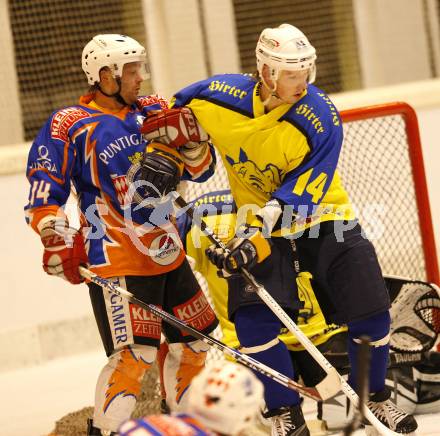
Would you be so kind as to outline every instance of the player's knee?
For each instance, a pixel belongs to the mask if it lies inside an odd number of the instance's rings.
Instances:
[[[207,354],[208,346],[201,341],[197,340],[189,343],[172,343],[168,345],[169,350],[165,360],[164,369],[164,379],[166,395],[166,400],[168,405],[172,411],[184,410],[186,402],[186,394],[193,377],[199,373],[203,368],[205,364]]]
[[[252,347],[259,346],[263,344],[267,344],[276,339],[280,331],[280,322],[278,319],[268,307],[264,305],[253,305],[251,306],[245,306],[238,309],[235,315],[234,321],[238,339],[243,347]]]
[[[361,336],[368,336],[371,341],[370,345],[376,347],[387,345],[389,343],[390,335],[390,328],[391,320],[389,311],[385,311],[362,320],[350,322],[348,325],[349,336],[352,341],[358,343]]]
[[[206,353],[210,348],[210,346],[201,340],[195,340],[197,341],[190,342],[186,345],[195,353]]]
[[[202,366],[204,365],[206,359],[207,351],[209,350],[209,346],[200,340],[198,340],[188,343],[173,343],[168,345],[169,349],[167,358],[170,360],[174,360],[181,365]]]

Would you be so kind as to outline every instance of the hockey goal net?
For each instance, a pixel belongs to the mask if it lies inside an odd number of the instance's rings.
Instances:
[[[338,167],[345,187],[355,208],[361,224],[375,247],[384,274],[439,284],[439,274],[433,230],[416,112],[407,103],[390,103],[381,105],[359,108],[341,112],[344,130],[344,141]],[[219,159],[214,176],[202,184],[188,182],[184,190],[184,196],[188,202],[208,193],[229,188],[226,171],[222,163]],[[206,283],[201,275],[196,273],[198,279],[207,294]],[[209,358],[221,358],[219,351],[211,350]],[[436,321],[440,326],[440,318]]]

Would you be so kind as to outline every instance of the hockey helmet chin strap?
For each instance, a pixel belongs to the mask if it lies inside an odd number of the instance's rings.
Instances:
[[[101,93],[108,97],[116,99],[116,101],[124,106],[128,106],[129,105],[120,94],[121,90],[121,80],[119,76],[118,75],[115,79],[118,85],[118,89],[115,93],[111,94],[106,93],[100,86],[98,83],[98,88]]]
[[[267,83],[263,77],[261,77],[261,80],[262,86],[266,87],[266,88],[269,92],[269,96],[264,100],[262,102],[263,106],[267,106],[272,98],[275,98],[279,100],[283,101],[276,91],[277,85],[276,80],[273,82],[275,83],[274,88],[271,88]]]
[[[274,98],[281,101],[286,104],[290,103],[286,101],[282,98],[281,98],[277,92],[277,84],[276,79],[274,82],[275,84],[273,88],[270,87],[263,78],[261,78],[262,82],[262,86],[266,87],[267,88],[269,92],[269,96],[263,101],[262,102],[263,106],[267,106],[271,100],[273,98]]]

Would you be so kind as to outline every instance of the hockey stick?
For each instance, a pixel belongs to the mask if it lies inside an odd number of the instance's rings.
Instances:
[[[130,292],[106,279],[101,277],[84,267],[79,266],[80,274],[85,278],[105,289],[108,291],[124,297],[129,301],[144,308],[163,320],[177,328],[185,331],[195,338],[201,340],[208,345],[217,349],[229,356],[233,358],[238,362],[250,368],[263,374],[284,386],[288,388],[296,391],[316,401],[322,401],[327,399],[334,395],[332,392],[328,392],[319,385],[315,387],[307,387],[297,382],[256,360],[251,357],[244,354],[235,349],[229,347],[220,341],[197,330],[185,322],[166,312],[154,305],[145,303],[138,299]]]
[[[357,357],[358,362],[357,387],[357,393],[359,397],[359,403],[357,408],[354,412],[352,419],[344,429],[344,436],[349,436],[361,426],[365,417],[366,402],[367,402],[369,395],[369,381],[370,359],[370,339],[364,336],[360,338],[360,342],[359,351]]]
[[[358,407],[359,399],[358,395],[316,347],[265,289],[262,285],[258,284],[254,277],[246,269],[242,268],[240,272],[245,281],[252,287],[257,294],[297,339],[323,369],[327,373],[327,377],[320,383],[321,387],[334,394],[342,390],[356,409]],[[203,220],[198,220],[197,224],[211,242],[223,250],[228,251],[226,246],[206,224]],[[388,435],[396,435],[399,433],[394,432],[380,422],[368,407],[365,412],[366,417],[370,422],[381,434]],[[194,220],[194,208],[190,205],[176,192],[174,192],[174,198],[177,205]]]

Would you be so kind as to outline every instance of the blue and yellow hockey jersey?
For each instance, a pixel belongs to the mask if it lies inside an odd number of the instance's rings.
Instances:
[[[27,176],[31,185],[28,204],[25,209],[28,222],[37,231],[40,220],[48,215],[63,216],[63,208],[70,194],[72,185],[78,196],[81,220],[86,229],[86,244],[91,270],[104,277],[127,275],[153,275],[167,272],[177,267],[185,257],[175,228],[168,218],[172,210],[171,202],[154,209],[143,206],[141,190],[129,190],[140,180],[141,162],[146,144],[140,133],[140,126],[149,111],[167,108],[167,102],[158,96],[140,97],[135,104],[118,111],[111,111],[97,106],[91,94],[81,98],[79,104],[55,111],[38,134],[31,147],[27,167]],[[197,181],[202,181],[209,176],[211,160],[206,171]],[[192,178],[187,172],[183,178]]]
[[[354,219],[354,213],[347,194],[343,187],[336,168],[343,139],[342,122],[336,109],[327,95],[311,84],[296,104],[283,104],[266,114],[259,95],[260,85],[251,76],[239,74],[228,74],[215,76],[191,85],[175,94],[171,105],[177,107],[185,105],[192,109],[199,122],[208,133],[221,156],[227,171],[232,193],[238,208],[252,204],[262,207],[273,197],[284,204],[291,205],[298,216],[295,228],[287,230],[295,232],[321,221]]]

